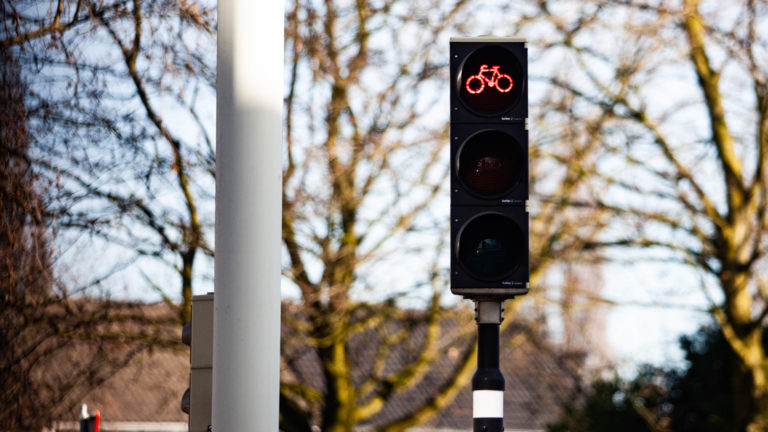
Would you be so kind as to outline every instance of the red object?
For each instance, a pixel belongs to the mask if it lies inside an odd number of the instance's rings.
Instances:
[[[99,432],[100,415],[100,411],[96,410],[93,415],[80,419],[80,432]]]
[[[510,91],[513,86],[513,80],[509,75],[500,73],[499,71],[500,65],[494,65],[489,68],[488,65],[482,64],[477,75],[472,75],[466,80],[465,85],[467,91],[471,94],[478,94],[484,91],[486,83],[487,83],[489,87],[494,87],[500,92],[505,93]],[[490,78],[487,75],[488,73],[492,74]],[[504,80],[500,84],[499,80]],[[508,83],[504,83],[504,81],[508,81]]]

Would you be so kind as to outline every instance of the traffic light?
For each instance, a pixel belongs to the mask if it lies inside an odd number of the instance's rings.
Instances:
[[[474,299],[501,300],[528,293],[529,276],[528,225],[528,140],[527,121],[528,113],[527,46],[523,40],[512,38],[479,37],[475,38],[452,38],[450,42],[450,81],[451,197],[451,289],[454,294]]]

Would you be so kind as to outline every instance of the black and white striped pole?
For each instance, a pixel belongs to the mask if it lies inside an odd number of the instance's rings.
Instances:
[[[476,302],[476,318],[478,329],[478,355],[477,370],[472,379],[473,403],[473,432],[498,432],[503,431],[504,398],[505,380],[499,366],[500,353],[499,346],[499,331],[501,322],[503,318],[503,301],[481,301]]]

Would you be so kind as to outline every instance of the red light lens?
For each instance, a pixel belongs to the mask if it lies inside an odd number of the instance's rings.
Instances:
[[[467,91],[471,94],[478,94],[483,92],[486,88],[495,89],[502,93],[508,93],[513,87],[513,80],[510,75],[499,72],[500,65],[496,65],[489,68],[487,65],[483,64],[477,74],[468,77],[465,84]]]
[[[524,70],[520,62],[512,52],[501,46],[492,45],[479,48],[470,54],[463,63],[456,83],[459,97],[467,107],[478,114],[486,116],[494,116],[505,112],[513,108],[518,102],[523,91],[523,84]]]

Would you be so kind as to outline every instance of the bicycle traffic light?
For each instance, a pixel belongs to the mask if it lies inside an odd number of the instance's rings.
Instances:
[[[451,210],[451,290],[455,294],[474,299],[502,300],[527,293],[529,276],[528,225],[528,151],[527,48],[524,41],[514,38],[452,38],[450,44],[450,62]]]

